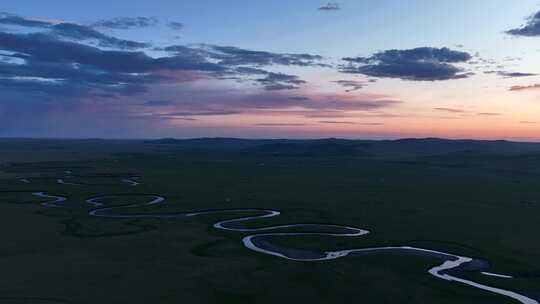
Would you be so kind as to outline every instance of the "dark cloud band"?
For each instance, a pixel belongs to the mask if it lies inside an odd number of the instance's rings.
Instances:
[[[536,36],[540,36],[540,12],[538,12],[533,15],[529,17],[525,25],[521,27],[508,30],[508,31],[505,32],[510,35],[517,36],[526,36],[531,37]]]
[[[345,73],[362,74],[373,77],[388,78],[397,78],[405,80],[422,81],[448,80],[468,77],[469,73],[465,73],[455,64],[468,62],[473,57],[468,53],[444,48],[421,47],[407,50],[389,50],[376,53],[369,57],[347,57],[343,59],[347,64],[341,66],[341,71]]]
[[[120,17],[116,18],[98,21],[91,24],[92,27],[98,28],[119,29],[124,30],[140,28],[145,28],[154,26],[158,24],[159,20],[155,17]]]

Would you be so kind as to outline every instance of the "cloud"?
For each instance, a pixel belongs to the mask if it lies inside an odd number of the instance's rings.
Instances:
[[[348,125],[352,124],[356,124],[356,122],[348,121],[318,121],[319,123],[326,124],[350,124]]]
[[[427,81],[446,80],[464,78],[468,77],[470,73],[465,73],[455,64],[468,62],[473,57],[468,53],[444,48],[421,47],[407,50],[388,50],[376,53],[369,57],[347,57],[342,59],[348,63],[341,66],[340,70],[345,73],[362,74],[373,77],[386,78],[397,78],[405,80],[420,81]]]
[[[267,73],[266,77],[257,79],[256,81],[263,84],[264,88],[268,90],[284,90],[297,89],[299,85],[306,83],[304,80],[299,79],[299,77],[294,75],[289,75],[281,73]]]
[[[435,110],[450,113],[457,114],[461,114],[470,113],[470,112],[466,110],[453,108],[442,107],[438,107],[433,109]],[[480,113],[476,113],[476,115],[481,116],[498,116],[502,115],[500,113],[486,112],[478,112]]]
[[[330,2],[318,8],[318,10],[323,11],[336,11],[341,9],[340,4],[338,3],[330,3]]]
[[[532,73],[514,72],[499,72],[498,75],[506,77],[506,78],[521,77],[538,76],[538,74],[536,73]]]
[[[12,25],[26,27],[45,28],[54,25],[54,23],[49,21],[43,20],[34,19],[26,18],[15,15],[5,13],[1,13],[3,14],[0,14],[0,24],[7,25]]]
[[[502,115],[501,113],[487,112],[479,112],[481,113],[477,113],[477,115],[482,116],[498,116]]]
[[[304,54],[275,53],[263,51],[255,51],[229,46],[221,46],[205,44],[200,44],[191,46],[177,45],[166,47],[163,50],[184,58],[189,58],[193,61],[203,61],[212,62],[218,66],[223,67],[222,71],[214,73],[222,79],[231,79],[244,80],[249,76],[259,76],[259,78],[252,79],[257,83],[262,84],[265,89],[273,91],[297,89],[300,85],[306,83],[297,76],[267,71],[260,67],[278,65],[286,66],[313,67],[326,67],[327,65],[322,63],[323,57],[318,55]]]
[[[514,78],[523,77],[538,76],[538,74],[536,73],[531,73],[517,72],[497,71],[486,71],[483,73],[488,74],[496,74],[504,78]]]
[[[299,95],[290,95],[289,91],[254,91],[209,86],[202,89],[197,85],[165,88],[161,87],[150,87],[148,94],[126,98],[101,100],[97,98],[54,99],[53,103],[44,102],[40,95],[33,98],[29,95],[22,97],[13,94],[28,94],[27,90],[2,91],[2,106],[9,117],[2,116],[0,120],[0,133],[5,134],[46,134],[50,136],[131,136],[144,134],[153,136],[178,135],[181,131],[177,123],[192,123],[196,126],[204,127],[208,118],[220,119],[228,115],[232,120],[234,114],[260,118],[259,122],[297,122],[292,118],[319,117],[315,120],[327,120],[327,117],[362,117],[378,119],[391,116],[381,110],[390,110],[400,102],[385,96],[370,94],[348,95],[305,95],[309,99],[298,100],[289,98]],[[174,100],[174,104],[166,107],[140,107],[150,96],[158,100]],[[263,118],[273,117],[280,120],[264,121]],[[193,120],[200,120],[199,124]]]
[[[180,112],[176,112],[157,114],[154,116],[165,117],[176,117],[195,116],[215,116],[230,115],[234,115],[242,113],[240,111],[218,110],[214,110],[212,111],[192,111]]]
[[[146,48],[151,46],[150,44],[128,40],[119,39],[99,32],[89,27],[71,23],[61,23],[51,27],[52,34],[60,37],[70,39],[75,41],[96,40],[99,46],[104,47],[123,49],[133,49]]]
[[[275,53],[263,51],[255,51],[229,46],[221,46],[205,44],[190,46],[177,45],[164,48],[164,50],[173,54],[189,57],[195,60],[206,60],[214,62],[218,65],[226,68],[222,71],[221,76],[226,79],[244,79],[245,76],[265,76],[254,79],[257,83],[262,84],[265,89],[274,91],[279,90],[286,90],[297,89],[300,85],[306,83],[297,76],[282,73],[270,72],[260,68],[264,66],[280,65],[284,66],[315,67],[326,67],[327,65],[322,63],[323,57],[318,55],[305,54]]]
[[[540,12],[538,12],[533,15],[527,18],[527,20],[526,24],[520,27],[509,30],[505,32],[510,35],[517,36],[526,36],[530,37],[535,36],[540,36]]]
[[[158,24],[159,20],[155,17],[120,17],[116,18],[103,20],[98,21],[91,24],[91,27],[98,28],[116,29],[125,30],[140,28],[145,28],[154,26]]]
[[[223,115],[225,110],[229,114],[243,114],[269,116],[294,116],[317,117],[321,118],[338,117],[351,114],[358,115],[373,115],[381,118],[380,110],[389,109],[402,102],[387,97],[370,94],[366,94],[354,96],[348,95],[321,95],[315,94],[301,99],[291,98],[299,96],[291,95],[289,91],[261,91],[248,94],[243,90],[229,92],[220,90],[214,91],[188,90],[184,91],[175,91],[174,96],[175,104],[166,108],[170,114],[180,114],[186,116],[209,113]],[[154,108],[147,111],[162,112],[160,108]]]
[[[202,44],[176,45],[160,49],[131,44],[113,34],[104,34],[94,28],[73,23],[57,21],[38,21],[31,30],[10,29],[9,25],[0,31],[0,87],[3,112],[15,116],[0,119],[0,133],[5,134],[46,134],[96,134],[91,128],[99,129],[100,134],[120,136],[115,127],[124,126],[134,134],[142,130],[141,126],[167,126],[167,120],[204,121],[204,117],[244,114],[250,115],[311,117],[315,120],[346,120],[351,116],[384,117],[383,110],[389,110],[402,102],[388,96],[364,93],[350,94],[319,94],[302,91],[305,80],[280,70],[285,66],[287,71],[297,71],[304,67],[317,68],[326,66],[324,57],[303,53],[278,53],[261,50],[252,50],[229,46]],[[28,26],[27,20],[18,20],[13,21]],[[104,123],[96,127],[96,119],[102,119]],[[234,81],[242,81],[238,84],[230,85]]]
[[[373,123],[363,123],[363,125],[377,126],[384,125],[384,123],[381,123],[375,122]]]
[[[509,62],[516,61],[520,61],[524,59],[522,57],[510,56],[505,56],[503,59],[503,61]]]
[[[174,71],[219,72],[226,68],[203,60],[196,60],[179,56],[156,58],[150,57],[143,52],[104,50],[94,47],[74,42],[60,40],[54,35],[40,33],[24,34],[13,34],[0,32],[0,50],[14,52],[18,58],[24,60],[24,64],[15,64],[0,62],[0,76],[4,78],[1,86],[15,88],[22,85],[38,90],[53,98],[58,95],[90,94],[101,95],[131,95],[146,92],[146,85],[169,82],[172,77],[161,71],[170,70]],[[45,82],[40,83],[25,81],[29,77],[48,79],[60,79],[56,83]]]
[[[257,123],[256,126],[274,127],[290,127],[305,126],[305,124],[301,123]]]
[[[20,77],[34,77],[48,79],[59,79],[62,80],[50,86],[50,93],[54,95],[59,93],[59,88],[67,92],[79,89],[83,91],[96,89],[102,91],[115,91],[127,93],[126,89],[132,92],[143,90],[142,84],[159,80],[159,76],[144,73],[159,68],[159,62],[141,52],[111,51],[102,50],[98,48],[77,43],[58,39],[53,35],[39,33],[25,34],[13,34],[0,32],[0,50],[14,52],[18,58],[24,60],[24,64],[1,63],[0,75],[13,83],[26,82]],[[10,83],[3,82],[4,87]],[[42,83],[40,87],[47,88]]]
[[[179,31],[183,29],[184,28],[184,24],[179,22],[172,21],[167,24],[169,28],[175,31]]]
[[[307,81],[302,80],[297,76],[288,74],[271,72],[256,68],[244,67],[233,68],[234,73],[238,73],[238,76],[234,77],[228,77],[226,72],[224,79],[242,79],[240,75],[246,76],[253,75],[261,75],[265,77],[255,79],[255,82],[262,84],[265,89],[270,91],[285,90],[298,89],[300,85],[305,84]]]
[[[301,96],[293,96],[289,97],[289,99],[299,101],[305,101],[310,99],[309,97]]]
[[[460,109],[450,108],[442,107],[433,108],[436,109],[434,110],[441,111],[449,113],[467,113],[467,111]]]
[[[220,64],[230,66],[241,66],[245,65],[260,66],[276,65],[293,66],[329,66],[321,62],[324,58],[322,56],[303,53],[302,54],[275,53],[264,51],[257,51],[244,49],[231,46],[221,46],[206,44],[201,44],[199,48],[199,52],[204,52],[209,57],[220,62]],[[182,46],[173,46],[165,48],[166,51],[176,52],[185,48]]]
[[[261,51],[253,51],[229,46],[203,45],[177,45],[164,48],[168,55],[160,57],[151,57],[146,52],[133,50],[148,47],[149,44],[119,39],[99,32],[91,28],[72,23],[41,23],[35,26],[45,27],[44,31],[27,33],[0,32],[0,75],[2,88],[24,89],[44,94],[52,99],[56,96],[72,96],[85,94],[104,97],[112,97],[120,95],[132,96],[146,92],[149,85],[186,82],[207,78],[220,79],[229,78],[251,80],[269,90],[279,90],[294,89],[306,82],[297,76],[265,71],[263,67],[272,65],[303,66],[320,66],[323,58],[317,55],[303,54],[284,54]],[[94,42],[98,45],[90,45],[86,42]],[[17,22],[24,23],[19,18]]]
[[[518,85],[510,87],[509,91],[522,91],[535,90],[540,89],[540,84],[535,84],[531,85]]]
[[[271,94],[269,95],[259,95],[260,101],[254,105],[261,109],[289,109],[294,108],[303,111],[303,115],[313,117],[328,117],[328,115],[335,117],[346,112],[357,111],[369,112],[392,107],[402,102],[399,101],[382,97],[366,95],[364,96],[352,96],[348,97],[337,95],[314,95],[306,100],[294,100],[282,95]]]
[[[199,119],[191,117],[181,117],[175,116],[177,117],[171,117],[167,119],[170,119],[175,120],[192,121],[198,121]]]
[[[291,106],[299,107],[303,107],[307,109],[320,110],[362,111],[370,111],[390,107],[402,103],[399,101],[390,99],[386,99],[369,96],[363,98],[361,96],[350,98],[345,98],[329,96],[320,96],[315,99],[313,98],[308,101],[298,101],[294,103],[291,103]]]
[[[363,88],[366,84],[364,82],[353,80],[338,80],[333,82],[336,83],[346,88],[349,88],[345,91],[348,92],[359,90]]]
[[[5,14],[0,17],[0,24],[16,25],[24,27],[39,28],[46,30],[48,35],[53,35],[60,38],[75,41],[95,41],[99,46],[104,47],[123,49],[137,49],[150,47],[150,44],[128,40],[121,39],[110,36],[97,31],[91,27],[63,21],[54,21],[31,19],[14,15]]]
[[[174,105],[174,101],[170,100],[151,100],[153,101],[148,101],[143,104],[143,105],[148,106],[154,107],[155,106],[159,107],[162,106],[169,106]]]
[[[383,123],[377,122],[364,122],[362,123],[350,121],[331,121],[325,120],[327,121],[319,121],[319,123],[324,124],[333,124],[354,125],[358,125],[373,126],[377,126],[384,125]]]
[[[532,121],[521,121],[518,123],[523,124],[535,124],[538,122]]]

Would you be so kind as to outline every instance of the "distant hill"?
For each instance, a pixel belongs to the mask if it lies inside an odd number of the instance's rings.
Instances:
[[[265,155],[298,156],[320,156],[324,155],[347,156],[369,156],[373,157],[398,156],[414,156],[465,153],[521,153],[540,152],[540,143],[527,143],[498,140],[493,141],[477,140],[452,140],[436,138],[385,140],[351,140],[330,138],[326,139],[306,140],[284,139],[253,139],[219,138],[176,139],[168,138],[148,141],[144,143],[154,145],[174,145],[186,149],[216,151],[246,153]]]

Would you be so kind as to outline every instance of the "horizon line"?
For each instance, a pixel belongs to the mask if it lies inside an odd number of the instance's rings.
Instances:
[[[96,137],[44,137],[4,136],[0,136],[0,140],[73,140],[86,141],[90,140],[111,141],[146,141],[169,140],[185,141],[192,140],[202,140],[200,139],[213,140],[227,139],[234,140],[280,140],[303,141],[330,140],[361,141],[392,141],[415,140],[433,140],[456,141],[496,142],[501,142],[531,144],[540,144],[540,139],[523,139],[523,142],[517,138],[513,139],[500,138],[496,139],[455,138],[435,137],[407,137],[385,138],[365,138],[331,137],[308,137],[298,138],[276,137],[239,137],[217,136],[187,137],[178,137],[132,138],[116,138],[112,137],[108,138]]]

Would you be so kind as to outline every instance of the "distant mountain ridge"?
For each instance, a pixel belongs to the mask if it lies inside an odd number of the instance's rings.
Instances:
[[[166,138],[157,140],[145,141],[146,144],[165,145],[176,145],[187,149],[208,150],[216,150],[260,154],[306,156],[326,155],[375,156],[385,156],[400,155],[404,156],[435,155],[454,153],[527,153],[540,152],[540,143],[515,142],[503,140],[455,140],[436,138],[409,138],[393,140],[356,140],[332,138],[320,139],[249,139],[227,138],[208,138],[180,139]]]

